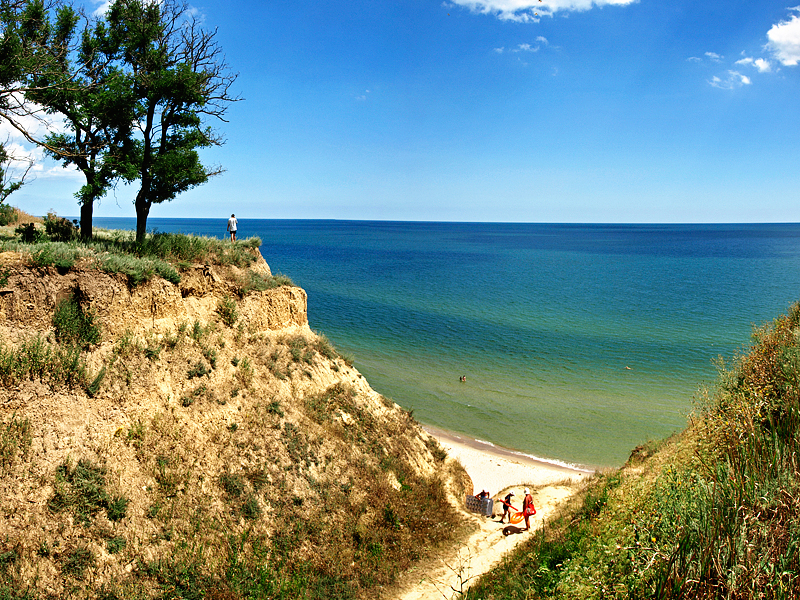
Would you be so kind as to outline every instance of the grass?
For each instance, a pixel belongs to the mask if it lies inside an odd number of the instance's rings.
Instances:
[[[97,465],[86,459],[81,459],[74,466],[68,459],[57,468],[53,486],[55,490],[47,503],[48,509],[54,513],[68,510],[74,514],[80,523],[88,526],[100,510],[105,509],[110,520],[115,521],[121,521],[126,515],[128,500],[123,496],[117,496],[111,497],[106,490],[106,471],[104,467]]]
[[[179,269],[194,263],[234,266],[247,271],[237,286],[237,293],[242,296],[253,291],[261,291],[281,286],[294,286],[290,279],[284,275],[263,276],[250,269],[257,259],[261,241],[257,236],[235,242],[210,237],[158,232],[148,233],[141,244],[136,244],[134,232],[95,230],[93,239],[89,242],[75,238],[72,224],[50,213],[44,222],[45,231],[28,221],[16,229],[17,237],[0,241],[0,251],[12,251],[24,253],[33,267],[53,266],[65,272],[81,262],[108,273],[121,273],[127,277],[131,285],[136,286],[158,276],[175,284],[180,282]]]
[[[88,369],[78,347],[69,345],[65,346],[48,344],[40,335],[20,341],[16,346],[4,346],[0,340],[0,384],[9,387],[17,385],[26,380],[39,380],[49,383],[52,389],[60,387],[74,387],[91,388],[95,378],[89,379]]]

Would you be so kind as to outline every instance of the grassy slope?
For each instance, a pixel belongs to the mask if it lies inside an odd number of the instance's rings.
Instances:
[[[73,305],[53,331],[33,338],[1,340],[0,391],[19,404],[19,391],[55,399],[53,407],[104,407],[96,413],[139,415],[107,441],[78,440],[67,455],[51,465],[53,450],[41,453],[43,434],[42,412],[0,411],[0,479],[5,491],[0,502],[0,599],[79,598],[128,599],[161,598],[375,598],[379,589],[432,548],[455,535],[460,521],[447,501],[442,466],[445,454],[408,414],[388,400],[371,398],[360,378],[324,338],[308,333],[288,335],[249,331],[236,322],[236,298],[221,298],[215,322],[184,324],[176,330],[102,340],[104,350],[97,349],[92,315]],[[164,245],[155,254],[179,272],[184,250],[199,244],[185,236],[160,235],[154,242]],[[180,382],[171,399],[145,407],[148,390],[165,381]],[[203,260],[230,262],[238,250],[226,242],[203,255]],[[43,241],[27,250],[31,266],[37,266],[37,252],[52,243]],[[229,372],[224,384],[205,385],[207,378]],[[63,251],[84,253],[82,245],[71,241]],[[37,527],[5,527],[26,518]],[[94,258],[109,247],[87,249]],[[345,377],[354,384],[327,384]],[[114,251],[124,256],[124,239]],[[132,285],[141,278],[128,274]],[[449,475],[463,480],[463,471]]]
[[[599,598],[800,598],[800,502],[798,452],[800,407],[800,306],[796,305],[785,315],[756,332],[750,353],[737,359],[730,369],[722,368],[718,385],[681,435],[636,452],[624,469],[596,476],[564,511],[502,565],[475,585],[466,596],[472,599]]]

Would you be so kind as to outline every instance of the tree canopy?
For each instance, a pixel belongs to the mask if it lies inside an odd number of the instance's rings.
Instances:
[[[177,0],[114,0],[103,17],[91,18],[69,6],[52,7],[39,0],[0,0],[0,19],[3,28],[0,43],[0,116],[66,166],[75,166],[85,175],[85,183],[76,195],[81,208],[81,233],[84,238],[91,237],[94,203],[120,180],[140,185],[134,202],[137,216],[137,240],[143,240],[151,206],[169,200],[222,172],[222,168],[202,165],[198,149],[222,143],[222,138],[205,122],[211,117],[222,120],[229,104],[240,99],[229,92],[237,76],[230,72],[215,38],[217,32],[204,30],[188,5]],[[38,138],[26,124],[32,118],[41,122],[54,117],[64,120],[63,129]]]

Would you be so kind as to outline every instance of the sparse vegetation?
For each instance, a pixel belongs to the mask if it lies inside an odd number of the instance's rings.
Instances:
[[[238,319],[238,313],[235,300],[229,296],[227,296],[219,301],[217,306],[216,311],[226,326],[232,328],[236,323]]]

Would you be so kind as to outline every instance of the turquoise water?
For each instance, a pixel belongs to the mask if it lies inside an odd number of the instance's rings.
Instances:
[[[421,422],[543,458],[590,466],[621,465],[635,445],[683,429],[701,386],[715,382],[714,357],[730,358],[749,342],[752,326],[778,317],[800,296],[800,225],[581,225],[417,223],[240,219],[240,238],[256,234],[264,241],[261,250],[273,271],[287,274],[308,293],[310,327],[326,334],[342,352],[355,356],[355,364],[375,389],[411,410]],[[149,228],[224,237],[226,220],[150,219]],[[95,219],[98,226],[133,228],[134,219]]]

